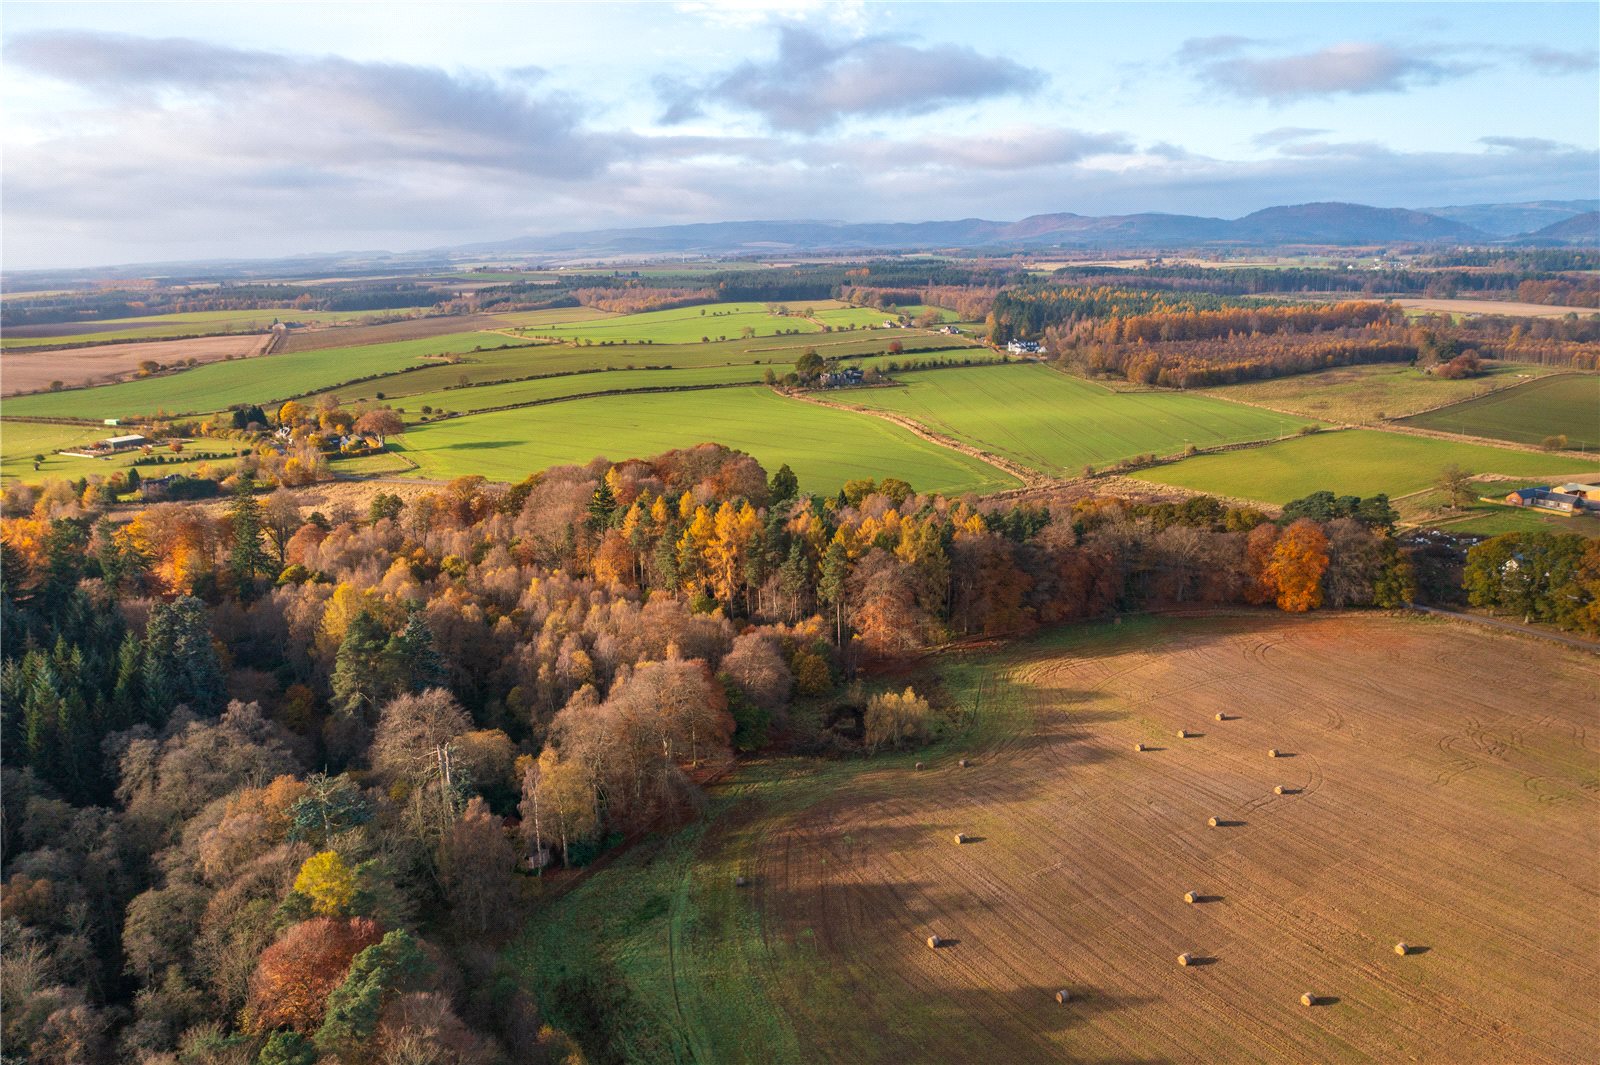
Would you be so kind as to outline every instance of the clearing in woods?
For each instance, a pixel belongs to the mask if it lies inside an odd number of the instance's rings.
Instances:
[[[535,989],[551,1019],[616,1061],[881,1062],[1414,1061],[1560,1063],[1586,1060],[1600,1038],[1593,901],[1600,889],[1600,776],[1596,765],[1598,660],[1574,649],[1450,622],[1353,614],[1300,617],[1243,613],[1068,628],[994,656],[947,657],[938,669],[945,693],[972,722],[965,733],[931,751],[841,762],[788,759],[746,765],[715,790],[709,817],[668,840],[640,845],[544,908],[506,957],[507,969]],[[1538,698],[1506,676],[1538,676]]]
[[[1507,440],[1527,444],[1538,444],[1559,433],[1568,437],[1566,447],[1576,450],[1600,450],[1600,375],[1561,374],[1526,384],[1515,389],[1469,400],[1407,419],[1405,424],[1434,430]]]
[[[1560,454],[1543,454],[1423,436],[1359,429],[1314,434],[1244,450],[1200,456],[1138,472],[1139,479],[1211,493],[1280,504],[1323,489],[1366,497],[1383,491],[1393,497],[1423,490],[1437,483],[1444,466],[1453,464],[1477,474],[1496,474],[1533,481],[1560,476],[1591,476],[1598,464]]]
[[[1036,363],[895,374],[902,386],[821,393],[828,402],[904,414],[928,428],[1048,474],[1077,476],[1085,465],[1101,465],[1146,453],[1173,455],[1189,444],[1204,447],[1280,437],[1310,423],[1309,419],[1219,401],[1203,396],[1172,392],[1116,392]]]

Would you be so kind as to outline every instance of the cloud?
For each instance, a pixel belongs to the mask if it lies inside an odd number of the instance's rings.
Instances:
[[[682,122],[701,114],[707,105],[717,104],[758,114],[774,130],[812,134],[823,131],[849,116],[914,115],[962,102],[1034,91],[1045,75],[1008,59],[985,56],[968,47],[943,44],[924,47],[881,36],[840,43],[802,27],[790,25],[780,28],[777,55],[771,60],[746,62],[708,80],[658,79],[655,85],[664,105],[663,122]]]
[[[775,22],[799,22],[811,19],[825,19],[829,26],[855,32],[863,31],[867,22],[866,0],[683,0],[673,6],[678,12],[699,18],[713,25],[737,29],[749,29]]]
[[[1543,153],[1572,150],[1572,145],[1544,138],[1508,136],[1486,136],[1478,138],[1478,142],[1490,147],[1528,153]]]
[[[1527,48],[1521,53],[1527,64],[1544,73],[1557,74],[1586,73],[1600,68],[1600,53],[1593,49],[1582,51],[1573,51],[1544,47]]]
[[[1212,87],[1241,97],[1280,102],[1299,98],[1345,94],[1400,92],[1417,85],[1431,84],[1468,73],[1476,67],[1461,62],[1440,62],[1379,43],[1345,42],[1306,53],[1258,58],[1236,56],[1202,62],[1195,71],[1200,79]]]
[[[1326,129],[1286,126],[1282,126],[1255,135],[1251,141],[1258,146],[1267,147],[1304,139],[1331,132]]]
[[[1258,43],[1256,39],[1235,35],[1219,35],[1187,39],[1176,54],[1180,62],[1211,59],[1221,56],[1234,54],[1251,45]]]

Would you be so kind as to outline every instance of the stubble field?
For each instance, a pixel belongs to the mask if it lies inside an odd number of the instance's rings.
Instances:
[[[546,909],[512,956],[558,1015],[571,1004],[578,972],[611,1011],[584,1018],[609,1060],[944,1062],[1579,1062],[1600,1042],[1593,900],[1600,889],[1600,761],[1597,659],[1582,652],[1450,623],[1353,615],[1300,618],[1244,614],[1070,629],[996,657],[959,660],[941,669],[947,692],[975,721],[963,739],[930,752],[807,771],[792,761],[749,770],[721,790],[712,827],[617,863]]]

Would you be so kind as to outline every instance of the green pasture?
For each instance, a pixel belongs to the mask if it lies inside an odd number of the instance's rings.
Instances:
[[[1233,452],[1199,456],[1139,473],[1143,480],[1280,504],[1325,488],[1338,494],[1369,496],[1382,492],[1394,497],[1425,490],[1436,483],[1443,468],[1452,464],[1477,474],[1499,474],[1522,480],[1505,483],[1507,491],[1524,481],[1534,483],[1556,478],[1595,474],[1600,465],[1562,457],[1376,430],[1350,430],[1315,434]]]
[[[1525,381],[1555,372],[1552,368],[1512,363],[1491,363],[1485,376],[1451,381],[1430,375],[1407,364],[1377,364],[1334,368],[1317,372],[1208,388],[1200,392],[1338,423],[1371,424],[1515,386],[1520,389]]]
[[[60,449],[81,447],[108,437],[134,431],[124,428],[97,426],[69,426],[23,422],[7,419],[0,422],[0,480],[37,482],[52,478],[75,479],[96,474],[106,476],[128,468],[143,456],[137,452],[129,452],[102,459],[63,456],[55,453]],[[185,455],[162,465],[140,465],[141,477],[158,477],[173,473],[189,473],[204,461],[231,462],[246,445],[234,440],[196,438],[185,442]],[[33,467],[33,457],[41,453],[46,457],[37,473]],[[197,453],[210,453],[225,457],[209,460],[190,457]],[[158,447],[155,452],[170,459],[175,458],[166,447]]]
[[[604,320],[534,327],[535,334],[563,339],[641,343],[682,344],[697,343],[706,335],[711,341],[740,339],[745,328],[753,329],[756,336],[772,336],[782,332],[819,332],[821,327],[799,315],[801,308],[796,306],[791,317],[770,314],[765,303],[720,303],[616,316]]]
[[[1532,444],[1540,444],[1545,438],[1559,434],[1567,435],[1569,448],[1577,450],[1600,450],[1600,375],[1560,374],[1531,382],[1512,389],[1472,399],[1406,419],[1405,424],[1433,430]]]
[[[392,405],[401,406],[409,418],[416,418],[424,405],[459,413],[517,404],[525,404],[593,393],[760,382],[765,368],[753,365],[736,365],[665,370],[620,370],[564,374],[557,376],[463,388],[446,389],[405,396]]]
[[[779,377],[790,370],[807,347],[827,358],[859,358],[885,354],[891,340],[899,339],[906,347],[934,349],[927,353],[904,353],[883,359],[904,364],[920,360],[954,357],[993,357],[963,338],[921,333],[879,331],[870,333],[773,337],[706,344],[666,345],[582,345],[545,343],[511,350],[466,353],[458,363],[443,364],[353,386],[322,389],[347,402],[375,398],[380,390],[389,401],[406,396],[405,407],[412,404],[411,396],[468,385],[498,383],[512,378],[602,370],[626,370],[660,366],[675,369],[740,366],[757,368],[747,379],[758,382],[769,365]]]
[[[586,462],[600,454],[617,461],[713,441],[751,453],[770,471],[788,462],[807,491],[833,493],[846,479],[893,476],[907,481],[920,491],[978,492],[1017,487],[1015,480],[977,460],[927,442],[883,420],[788,399],[762,387],[753,387],[666,394],[638,394],[588,399],[457,418],[414,427],[404,436],[404,454],[421,466],[420,476],[442,478],[477,473],[496,480],[519,480],[530,472],[554,465]]]
[[[1201,447],[1273,438],[1294,432],[1308,420],[1175,391],[1119,393],[1035,363],[903,373],[896,376],[903,386],[840,392],[834,401],[906,415],[933,430],[1053,475],[1077,475],[1085,465],[1100,466],[1142,454],[1172,455],[1190,444]]]
[[[492,316],[512,328],[531,329],[552,325],[585,322],[620,317],[612,313],[597,308],[580,306],[574,307],[500,313]]]
[[[896,319],[895,313],[870,308],[850,307],[841,307],[834,309],[818,310],[811,316],[817,321],[836,329],[869,328],[881,326],[884,321]]]
[[[394,372],[419,363],[425,357],[524,343],[506,335],[492,332],[472,332],[382,344],[323,349],[211,363],[173,374],[76,390],[6,398],[2,410],[13,415],[97,419],[166,413],[173,414],[209,413],[240,403],[268,403],[329,388],[354,378]]]
[[[108,320],[81,324],[96,326],[93,331],[74,331],[75,323],[64,323],[58,336],[7,336],[0,339],[0,349],[106,343],[114,341],[134,341],[198,335],[263,331],[276,321],[323,325],[362,322],[375,317],[409,315],[427,308],[410,308],[355,311],[305,311],[287,308],[260,310],[233,310],[186,312]]]

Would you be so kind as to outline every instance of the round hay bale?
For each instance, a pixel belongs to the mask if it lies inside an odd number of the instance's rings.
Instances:
[[[1215,715],[1215,719],[1220,722],[1221,721],[1226,721],[1227,719],[1226,715],[1220,712]]]
[[[942,945],[943,941],[940,936],[936,934],[928,936],[927,945],[932,949],[937,949]]]
[[[742,888],[748,885],[747,877],[740,875],[735,877],[735,886]]]
[[[1070,1002],[1072,998],[1071,992],[1066,989],[1061,989],[1056,992],[1054,997],[1056,1002],[1060,1004],[1066,1004]]]
[[[1274,794],[1279,795],[1285,794],[1286,790],[1283,785],[1278,785],[1274,787]]]
[[[968,840],[964,833],[957,832],[954,837],[954,841],[958,846],[963,844]]]
[[[1219,827],[1220,823],[1219,819],[1214,816],[1207,819],[1207,823],[1209,827]]]
[[[1189,891],[1184,894],[1183,899],[1185,903],[1192,904],[1198,903],[1199,895],[1193,891]]]
[[[920,771],[924,769],[924,763],[919,761],[915,763],[914,769],[917,771]]]
[[[1395,944],[1393,949],[1395,954],[1402,956],[1406,956],[1411,951],[1409,946],[1406,942],[1402,941]]]
[[[969,761],[964,758],[958,761],[958,766],[962,768],[967,768],[969,765]]]
[[[1179,739],[1183,739],[1188,738],[1188,731],[1185,729],[1179,729],[1177,733]]]
[[[1135,752],[1144,752],[1146,749],[1145,744],[1139,742],[1134,745]]]
[[[1280,752],[1277,748],[1273,748],[1268,750],[1268,756],[1271,758],[1276,758],[1280,757]]]
[[[1185,967],[1190,966],[1194,960],[1194,956],[1187,952],[1177,955],[1177,964]]]
[[[1319,1002],[1319,997],[1309,992],[1306,992],[1299,998],[1302,1005],[1307,1007],[1314,1006]]]

